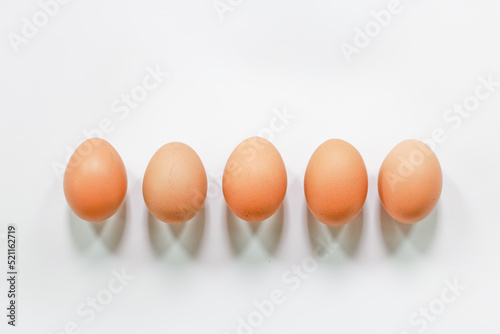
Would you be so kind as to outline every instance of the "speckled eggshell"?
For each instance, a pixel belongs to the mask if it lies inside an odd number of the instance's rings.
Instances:
[[[223,176],[223,191],[226,202],[231,211],[238,217],[244,220],[253,222],[265,220],[274,214],[283,202],[287,188],[287,176],[285,166],[282,157],[274,145],[264,138],[258,137],[251,137],[239,144],[231,154],[226,164]]]
[[[64,177],[64,191],[67,202],[75,214],[86,221],[95,222],[104,221],[116,213],[120,207],[125,197],[127,188],[127,176],[124,164],[120,156],[113,146],[103,139],[97,138],[92,138],[85,141],[75,150],[68,163]]]
[[[304,179],[304,188],[306,200],[311,213],[321,222],[327,225],[336,226],[344,225],[354,219],[362,209],[367,195],[368,182],[367,171],[362,157],[355,147],[342,139],[330,139],[319,146],[309,160]]]
[[[379,196],[384,207],[388,214],[396,220],[402,223],[414,223],[422,220],[430,214],[439,200],[442,188],[442,172],[440,164],[434,152],[424,143],[418,140],[410,139],[400,143],[389,152],[382,164],[379,172],[378,183]]]
[[[195,151],[187,145],[179,142],[173,142],[165,145],[158,149],[151,159],[146,169],[143,181],[143,196],[147,207],[153,216],[162,221],[168,223],[183,223],[193,218],[201,209],[204,203],[207,192],[207,178],[205,169],[201,160]]]

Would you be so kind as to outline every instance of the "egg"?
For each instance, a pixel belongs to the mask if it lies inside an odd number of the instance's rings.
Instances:
[[[436,205],[440,196],[442,188],[442,172],[440,164],[434,152],[424,143],[418,140],[410,139],[400,143],[391,150],[383,162],[379,171],[378,184],[379,195],[383,206],[389,215],[401,223],[414,223],[420,221],[430,214]]]
[[[343,225],[353,220],[362,209],[367,195],[368,182],[367,171],[362,157],[356,148],[346,141],[339,139],[330,139],[320,145],[312,155],[307,166],[304,179],[304,188],[306,201],[309,209],[315,218],[326,225],[337,226]]]
[[[245,140],[236,147],[227,161],[223,175],[223,193],[228,207],[237,217],[250,222],[262,221],[273,215],[283,202],[287,188],[287,178],[286,169],[281,155],[272,143],[261,137],[252,137]]]
[[[162,221],[168,223],[182,223],[194,218],[201,209],[205,201],[207,192],[207,178],[204,166],[200,158],[194,150],[189,146],[183,143],[177,142],[171,142],[158,149],[151,159],[145,171],[143,182],[143,194],[144,200],[148,209],[153,216]]]
[[[86,221],[95,222],[106,220],[118,211],[125,197],[127,188],[127,177],[124,164],[120,156],[113,146],[103,139],[97,138],[92,138],[83,142],[74,152],[69,161],[65,171],[63,184],[65,197],[69,205],[75,214]]]

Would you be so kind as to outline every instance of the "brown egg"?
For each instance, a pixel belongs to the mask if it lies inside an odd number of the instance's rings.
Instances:
[[[127,188],[127,177],[125,167],[121,158],[115,149],[105,140],[98,138],[91,138],[82,143],[75,151],[68,162],[64,177],[64,190],[65,196],[69,205],[76,215],[85,220],[93,222],[103,221],[107,219],[117,212],[125,197]]]
[[[368,182],[367,171],[362,157],[355,147],[342,139],[330,139],[319,146],[310,158],[305,174],[304,187],[306,200],[311,213],[321,222],[327,225],[338,226],[345,224],[353,220],[360,212],[364,204],[367,194]]]
[[[284,199],[287,187],[287,177],[284,163],[280,154],[273,144],[261,137],[251,137],[239,144],[231,154],[226,164],[223,176],[223,193],[228,206],[233,213],[240,218],[247,221],[261,221],[267,219],[277,211]]]
[[[437,203],[441,193],[442,187],[442,172],[439,161],[433,151],[423,142],[416,140],[407,140],[402,142],[391,150],[383,162],[379,172],[378,183],[379,195],[382,203],[388,214],[401,223],[414,223],[420,221],[430,214]]]
[[[163,146],[154,154],[147,167],[143,181],[143,194],[146,205],[153,216],[162,221],[168,223],[183,223],[193,218],[199,212],[203,205],[207,194],[207,178],[204,166],[201,160],[195,151],[188,145],[178,142],[172,142]]]

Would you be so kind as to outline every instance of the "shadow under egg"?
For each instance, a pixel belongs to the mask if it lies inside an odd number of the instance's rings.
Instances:
[[[329,226],[317,220],[306,205],[307,219],[307,227],[311,246],[317,254],[321,248],[322,253],[328,253],[324,255],[324,259],[330,258],[334,261],[354,257],[358,251],[363,229],[364,221],[364,207],[360,212],[351,222],[340,226]]]
[[[204,205],[196,216],[184,223],[172,224],[166,223],[159,220],[148,211],[147,212],[148,231],[150,244],[154,253],[159,257],[160,257],[171,252],[175,249],[180,247],[191,258],[196,257],[199,253],[204,234],[206,214],[206,208]]]
[[[87,251],[94,247],[104,246],[104,249],[113,253],[117,251],[121,243],[127,221],[127,197],[119,209],[113,216],[102,222],[89,222],[82,219],[73,212],[69,206],[67,206],[68,214],[68,222],[71,236],[77,249],[81,251]]]
[[[283,203],[272,216],[265,220],[258,222],[249,222],[239,218],[226,206],[226,225],[231,247],[233,254],[239,256],[253,248],[253,253],[260,252],[265,257],[269,255],[275,254],[280,242],[284,223],[284,203]]]
[[[382,235],[385,247],[389,254],[398,256],[404,259],[413,260],[425,254],[432,248],[439,222],[439,201],[435,208],[426,218],[419,222],[411,224],[405,224],[397,221],[389,215],[381,203],[379,203],[379,217]]]

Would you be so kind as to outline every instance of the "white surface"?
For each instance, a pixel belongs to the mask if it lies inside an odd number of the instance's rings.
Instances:
[[[237,333],[238,319],[256,310],[252,303],[268,298],[273,289],[282,289],[286,298],[254,333],[417,333],[419,329],[408,322],[412,314],[441,296],[446,280],[457,280],[467,288],[426,328],[425,333],[497,332],[500,328],[497,305],[500,298],[500,226],[497,213],[500,183],[499,132],[500,88],[455,130],[442,119],[446,110],[475,92],[479,76],[493,75],[500,82],[499,7],[498,1],[402,1],[403,9],[372,42],[348,63],[339,48],[342,42],[352,43],[356,26],[362,27],[371,20],[370,11],[387,8],[387,1],[242,1],[221,21],[210,0],[206,1],[73,1],[66,5],[16,54],[7,39],[8,32],[20,33],[23,17],[30,17],[40,8],[36,1],[6,1],[0,4],[0,82],[1,212],[0,233],[5,233],[7,224],[14,223],[19,227],[19,308],[17,329],[7,328],[4,310],[0,328],[22,333],[57,333],[74,320],[83,333],[139,333],[166,331],[173,333]],[[281,153],[287,167],[289,186],[282,213],[283,225],[279,215],[250,234],[248,225],[232,221],[218,186],[227,157],[239,142],[269,126],[275,108],[285,108],[296,116],[272,140]],[[54,163],[65,163],[69,151],[85,139],[81,131],[95,129],[104,117],[113,120],[114,130],[105,137],[123,157],[129,176],[125,224],[121,229],[117,216],[101,230],[72,216],[64,199],[62,183],[53,170]],[[448,139],[436,148],[445,175],[442,197],[432,217],[407,230],[380,215],[376,181],[379,166],[390,149],[405,138],[427,138],[435,128],[444,128]],[[342,229],[322,230],[320,224],[308,220],[302,184],[305,167],[314,149],[327,139],[336,137],[349,141],[363,154],[369,175],[369,192],[362,218]],[[142,175],[151,156],[161,144],[179,140],[192,146],[202,158],[210,178],[210,192],[205,207],[205,219],[180,230],[149,222],[141,191]],[[111,107],[113,101],[142,82],[148,67],[157,65],[171,75],[122,121]],[[294,291],[282,278],[290,268],[312,254],[316,236],[331,234],[335,252]],[[114,269],[124,269],[135,277],[90,323],[76,313],[77,306],[106,287]],[[1,280],[2,305],[6,305],[6,281]],[[4,239],[0,242],[2,269],[6,260]]]

